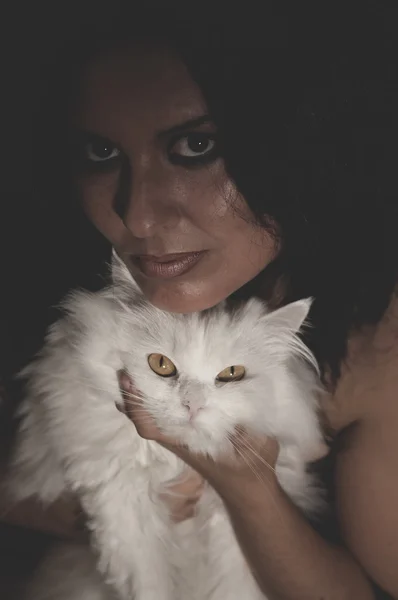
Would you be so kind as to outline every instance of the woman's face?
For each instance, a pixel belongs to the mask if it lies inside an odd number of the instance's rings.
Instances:
[[[141,47],[116,50],[88,65],[78,109],[74,115],[74,124],[83,135],[83,168],[78,180],[85,208],[90,219],[112,244],[123,259],[147,298],[157,307],[174,312],[188,312],[204,310],[220,302],[258,274],[276,255],[276,243],[266,231],[255,224],[253,215],[227,175],[218,153],[216,128],[207,115],[207,109],[200,90],[181,61],[165,48]]]

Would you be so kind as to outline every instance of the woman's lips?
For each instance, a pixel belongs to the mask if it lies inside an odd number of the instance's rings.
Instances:
[[[148,255],[142,255],[133,257],[133,264],[146,276],[152,278],[167,279],[176,277],[186,273],[194,267],[203,256],[206,251],[198,251],[200,252],[181,253],[164,255],[159,257]]]

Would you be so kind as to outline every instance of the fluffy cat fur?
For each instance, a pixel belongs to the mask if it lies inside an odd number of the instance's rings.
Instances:
[[[15,500],[36,496],[47,505],[69,491],[78,495],[88,520],[92,547],[62,546],[49,557],[28,596],[29,600],[252,600],[264,599],[243,557],[220,499],[212,489],[206,488],[194,518],[177,525],[172,523],[166,507],[157,497],[163,485],[181,473],[185,467],[177,457],[156,443],[142,439],[126,416],[114,407],[122,402],[116,372],[126,368],[141,393],[144,405],[164,432],[188,445],[195,452],[207,453],[215,459],[222,453],[233,453],[229,436],[239,424],[253,433],[276,437],[281,445],[276,471],[281,485],[296,505],[308,514],[318,510],[322,502],[322,493],[306,467],[308,461],[316,457],[323,440],[317,417],[318,380],[315,359],[296,335],[308,314],[310,300],[301,300],[271,313],[261,301],[253,299],[231,312],[223,304],[201,314],[170,314],[157,309],[145,301],[124,265],[114,258],[112,286],[96,294],[76,292],[65,301],[65,314],[51,329],[41,354],[25,371],[28,392],[21,411],[21,422],[11,473],[10,489]],[[178,368],[178,377],[162,378],[149,369],[147,356],[157,352],[170,358]],[[215,381],[216,374],[232,365],[244,365],[248,374],[241,381],[222,384]],[[198,411],[193,420],[189,422],[189,410]]]

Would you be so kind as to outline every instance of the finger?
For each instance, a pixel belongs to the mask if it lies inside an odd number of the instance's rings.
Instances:
[[[117,375],[118,381],[121,394],[121,404],[117,403],[116,402],[116,406],[120,412],[127,414],[127,410],[130,399],[134,396],[134,391],[135,393],[133,382],[131,378],[125,370],[118,370]]]
[[[158,440],[162,446],[171,451],[196,472],[206,481],[211,481],[213,474],[219,472],[219,467],[211,456],[204,454],[193,453],[186,445],[182,444],[175,440],[171,441],[164,436],[162,440]]]
[[[183,522],[192,518],[196,515],[196,511],[195,507],[187,507],[182,511],[181,511],[177,514],[173,514],[172,517],[173,522],[177,524]]]
[[[147,440],[160,441],[164,438],[163,437],[153,417],[146,411],[144,407],[136,404],[132,404],[127,408],[126,413],[128,417],[134,424],[140,436]]]
[[[131,378],[127,372],[123,370],[117,373],[120,388],[123,400],[123,406],[122,410],[126,415],[134,424],[140,436],[149,440],[157,440],[161,438],[161,434],[157,426],[155,421],[148,411],[146,410],[140,397],[140,393],[137,391]]]
[[[145,408],[140,398],[140,393],[137,391],[131,378],[126,371],[122,370],[117,373],[122,396],[124,401],[124,411],[126,415],[134,424],[140,436],[146,439],[156,441],[175,454],[180,458],[196,472],[201,472],[201,468],[205,467],[204,471],[207,473],[209,471],[207,463],[215,461],[205,455],[199,455],[191,453],[187,446],[163,434],[159,429],[154,419]]]
[[[131,399],[139,399],[140,395],[138,391],[135,387],[132,379],[130,375],[124,370],[118,370],[117,375],[122,396],[125,401]]]
[[[172,485],[176,485],[183,484],[194,489],[198,488],[202,486],[204,481],[203,477],[195,470],[187,465],[186,464],[182,471],[179,475],[169,482]]]
[[[190,468],[190,472],[189,477],[187,481],[187,487],[193,491],[202,491],[205,485],[205,481],[203,477],[196,471]]]
[[[184,496],[188,498],[196,498],[201,496],[203,492],[204,488],[204,482],[203,478],[198,475],[189,479],[175,482],[172,483],[172,485],[167,485],[168,490],[173,493]]]

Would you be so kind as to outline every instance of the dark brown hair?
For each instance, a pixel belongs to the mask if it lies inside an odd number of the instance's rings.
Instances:
[[[285,3],[281,0],[248,4],[237,13],[213,6],[207,13],[204,6],[197,15],[184,9],[184,2],[145,3],[145,10],[133,2],[114,1],[105,5],[79,3],[79,14],[64,15],[65,30],[74,25],[61,52],[55,51],[59,32],[54,24],[50,46],[42,52],[46,65],[44,90],[37,103],[33,150],[36,198],[22,208],[34,224],[35,244],[24,250],[36,271],[24,288],[30,295],[21,306],[30,303],[22,330],[15,312],[13,294],[22,295],[17,283],[6,291],[12,299],[7,308],[15,324],[6,337],[19,345],[19,357],[7,362],[11,371],[22,362],[20,349],[30,331],[32,340],[38,340],[45,325],[56,313],[47,311],[69,288],[78,284],[93,288],[100,286],[110,248],[85,219],[73,197],[73,182],[68,179],[65,111],[74,97],[79,73],[85,60],[112,45],[141,36],[160,38],[175,48],[202,89],[219,131],[226,167],[260,223],[280,238],[282,251],[274,263],[241,291],[240,295],[263,295],[283,277],[286,287],[284,302],[309,295],[315,298],[311,316],[313,326],[306,339],[324,368],[330,368],[337,379],[350,330],[381,319],[397,282],[398,244],[396,161],[397,70],[389,12],[385,3],[362,2],[360,10],[348,1],[340,11],[334,2]],[[27,359],[37,342],[31,342],[22,358]]]

